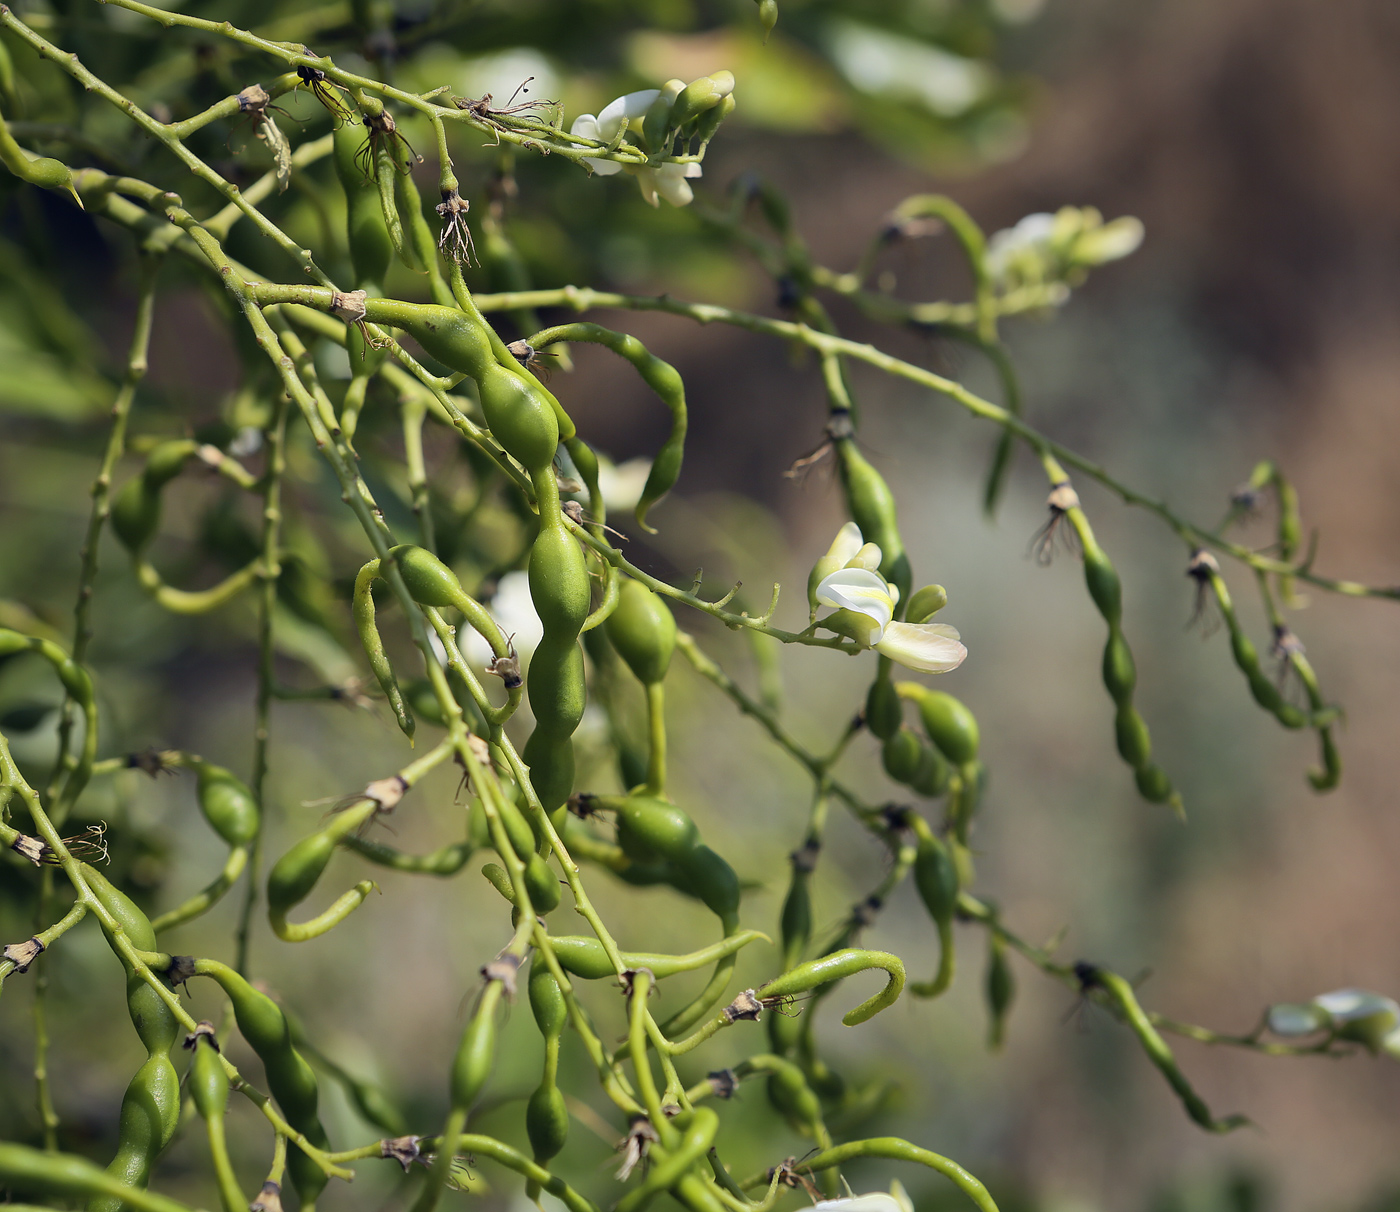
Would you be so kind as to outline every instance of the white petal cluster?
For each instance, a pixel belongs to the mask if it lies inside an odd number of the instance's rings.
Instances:
[[[1306,1003],[1286,1003],[1270,1007],[1267,1020],[1270,1031],[1283,1037],[1300,1037],[1330,1030],[1337,1038],[1360,1043],[1374,1053],[1383,1051],[1400,1060],[1400,1006],[1395,999],[1362,989],[1346,988],[1318,995]]]
[[[877,544],[865,542],[855,523],[846,523],[818,567],[823,574],[814,592],[817,602],[843,612],[840,630],[851,635],[860,643],[915,671],[933,674],[948,672],[958,667],[968,655],[957,630],[949,625],[928,622],[910,623],[893,619],[900,592],[877,572],[883,556]]]
[[[587,157],[584,161],[597,175],[609,176],[625,170],[637,178],[643,198],[654,207],[663,199],[673,206],[682,207],[694,200],[689,180],[703,175],[700,163],[665,163],[655,166],[625,165],[615,160]],[[626,129],[634,122],[639,122],[660,94],[658,89],[647,89],[623,95],[610,102],[598,115],[582,114],[575,118],[570,129],[570,134],[615,146],[620,142]]]
[[[1126,257],[1138,249],[1145,235],[1141,221],[1129,215],[1105,223],[1100,212],[1093,208],[1065,207],[1053,214],[1042,212],[1027,215],[1010,228],[996,232],[988,240],[985,265],[991,277],[1004,289],[1034,286],[1060,287],[1066,297],[1069,287],[1080,283],[1089,269]]]

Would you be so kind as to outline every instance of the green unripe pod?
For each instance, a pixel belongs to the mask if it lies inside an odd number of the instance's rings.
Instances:
[[[96,899],[116,921],[131,943],[138,950],[153,952],[157,950],[156,936],[148,918],[127,896],[112,885],[100,871],[88,864],[80,864],[84,879]]]
[[[544,471],[553,460],[559,443],[559,427],[554,410],[542,393],[529,387],[521,375],[493,365],[480,374],[479,385],[483,413],[492,434],[505,450],[530,472]]]
[[[695,897],[720,918],[727,930],[737,925],[740,896],[740,885],[736,874],[728,862],[709,847],[702,844],[673,859],[682,890]]]
[[[229,1092],[229,1078],[219,1058],[219,1051],[214,1035],[198,1030],[193,1037],[193,1056],[188,1077],[188,1091],[200,1116],[207,1120],[220,1119],[225,1115]]]
[[[402,544],[391,549],[389,554],[396,562],[409,592],[416,602],[439,609],[453,607],[462,601],[464,593],[457,575],[436,555],[424,548],[409,544]]]
[[[528,568],[528,577],[532,600],[543,625],[547,640],[553,632],[567,637],[571,646],[588,614],[590,598],[590,585],[583,554],[577,542],[563,526],[542,524],[531,550]]]
[[[979,747],[979,729],[975,718],[965,705],[948,693],[926,689],[917,701],[924,728],[930,739],[954,765],[962,765],[976,760]]]
[[[777,0],[758,0],[760,21],[765,31],[765,42],[777,23],[779,14]]]
[[[1119,709],[1115,715],[1115,731],[1117,747],[1123,759],[1136,769],[1147,766],[1151,753],[1150,735],[1144,720],[1132,706],[1128,705]]]
[[[902,721],[902,703],[889,677],[877,677],[868,690],[865,708],[865,723],[873,735],[884,741],[889,741],[899,733]]]
[[[946,844],[925,827],[920,833],[913,871],[916,888],[932,920],[941,925],[949,923],[953,920],[960,888],[956,866]]]
[[[563,757],[564,749],[573,751],[568,739],[581,719],[586,703],[583,653],[573,638],[560,639],[547,636],[539,645],[531,659],[528,680],[529,701],[537,719],[537,728],[527,743],[525,761],[533,768],[541,757],[546,763],[572,761]],[[568,775],[572,783],[572,764]],[[566,799],[571,786],[564,793]],[[537,784],[536,790],[543,797]]]
[[[452,1104],[457,1109],[470,1109],[488,1080],[493,1065],[496,1036],[495,1010],[500,994],[501,983],[494,981],[488,984],[475,1013],[464,1034],[452,1067],[450,1085]]]
[[[1155,764],[1149,764],[1135,772],[1135,781],[1140,794],[1149,802],[1160,803],[1170,800],[1174,793],[1173,785],[1164,770]]]
[[[294,845],[275,863],[268,876],[267,883],[268,908],[271,913],[283,915],[308,896],[327,866],[336,848],[337,838],[324,831],[309,836]]]
[[[674,651],[677,631],[674,616],[660,597],[638,581],[628,578],[621,581],[618,604],[604,625],[614,648],[641,682],[650,685],[661,682],[665,677]]]
[[[197,797],[203,815],[218,835],[231,846],[245,845],[255,839],[259,832],[261,821],[259,807],[250,789],[227,769],[208,763],[200,763],[197,776]]]
[[[179,1080],[167,1056],[157,1055],[149,1058],[135,1074],[124,1095],[120,1111],[118,1149],[106,1171],[127,1185],[143,1188],[147,1185],[155,1159],[172,1138],[178,1126],[180,1106]],[[105,1197],[92,1200],[88,1206],[93,1212],[117,1212],[123,1205],[116,1198]]]
[[[1102,674],[1105,685],[1116,704],[1131,698],[1136,682],[1135,664],[1130,650],[1121,633],[1115,627],[1110,633],[1103,655]]]
[[[791,1056],[799,1050],[806,1027],[801,1017],[778,1013],[766,1014],[767,1030],[770,1047],[775,1054],[782,1057]]]
[[[920,748],[920,760],[918,770],[909,785],[920,795],[930,798],[935,798],[943,794],[950,782],[951,770],[949,763],[934,747],[924,744]]]
[[[989,1047],[996,1051],[1004,1044],[1006,1019],[1015,995],[1015,980],[1006,956],[1005,943],[999,934],[992,932],[989,937],[990,945],[985,985],[985,993],[989,1010]]]
[[[946,591],[941,585],[928,585],[915,592],[909,600],[905,613],[906,621],[916,624],[926,622],[946,606],[948,599]]]
[[[542,1082],[529,1099],[526,1111],[526,1130],[537,1162],[546,1161],[559,1153],[567,1142],[569,1127],[569,1112],[563,1095],[555,1084]]]
[[[160,488],[180,473],[188,459],[193,456],[198,448],[198,443],[188,439],[176,439],[160,443],[149,454],[143,476],[153,487]]]
[[[132,552],[140,552],[154,536],[160,520],[161,502],[159,492],[152,487],[143,476],[138,476],[127,482],[118,492],[111,507],[111,521],[113,530],[121,544]]]
[[[517,806],[508,799],[502,799],[498,811],[502,824],[518,857],[524,862],[537,853],[538,840],[534,831]]]
[[[556,909],[561,899],[561,890],[559,881],[544,858],[536,854],[531,854],[525,862],[525,885],[532,905],[538,914],[544,915]]]
[[[558,1038],[564,1030],[567,1020],[567,1004],[557,981],[548,968],[540,959],[536,958],[532,965],[528,982],[528,994],[531,1008],[540,1031],[548,1039]]]
[[[625,797],[611,797],[598,801],[599,807],[612,809],[616,816],[618,841],[629,858],[644,863],[665,859],[679,859],[687,855],[698,843],[699,833],[692,819],[679,807],[667,801],[645,795],[634,795]]]
[[[917,775],[921,759],[921,748],[918,738],[911,729],[901,727],[890,740],[885,743],[882,750],[882,760],[884,768],[889,777],[900,783],[909,784]]]
[[[1084,571],[1087,588],[1102,616],[1110,625],[1116,627],[1121,620],[1121,582],[1113,566],[1101,549],[1095,544],[1086,544],[1084,552]]]
[[[810,941],[812,929],[812,912],[809,888],[810,872],[794,867],[792,881],[781,911],[780,922],[780,934],[782,942],[784,970],[790,968],[799,962]]]

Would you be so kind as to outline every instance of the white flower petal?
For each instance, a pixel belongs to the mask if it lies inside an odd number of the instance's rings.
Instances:
[[[902,622],[890,622],[874,646],[880,653],[915,671],[934,674],[948,672],[960,666],[967,656],[967,649],[961,644],[957,630],[945,624],[913,624]]]
[[[689,204],[693,199],[693,193],[682,164],[662,164],[654,173],[655,190],[672,206],[681,207]]]
[[[1395,1000],[1369,991],[1353,988],[1333,991],[1315,997],[1312,1002],[1326,1011],[1336,1023],[1340,1024],[1358,1020],[1378,1014],[1393,1014],[1400,1020],[1400,1007]]]
[[[656,170],[648,166],[632,170],[638,181],[639,188],[644,200],[653,207],[659,206],[658,185]]]
[[[643,116],[659,95],[659,89],[649,89],[626,94],[609,103],[599,114],[597,119],[601,137],[606,143],[615,139],[625,124]]]
[[[692,162],[678,167],[684,167],[683,176],[687,178],[700,178],[703,174],[702,164],[698,162]]]
[[[1279,1003],[1269,1007],[1267,1018],[1268,1029],[1274,1034],[1286,1037],[1297,1037],[1309,1035],[1324,1029],[1328,1025],[1326,1012],[1314,1004]]]
[[[827,558],[835,561],[838,567],[845,567],[865,543],[862,534],[856,523],[852,521],[842,526],[827,553]]]
[[[870,618],[876,624],[869,641],[873,645],[878,644],[893,615],[894,604],[885,581],[877,573],[857,568],[838,569],[822,580],[816,591],[817,600],[824,605],[850,610]]]
[[[602,142],[606,142],[601,133],[597,117],[591,114],[581,114],[574,119],[569,132],[576,136]],[[590,157],[583,160],[599,175],[612,175],[620,171],[622,166],[614,161]]]

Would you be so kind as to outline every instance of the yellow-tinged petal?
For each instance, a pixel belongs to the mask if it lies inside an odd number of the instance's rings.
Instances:
[[[960,640],[958,630],[946,624],[891,622],[883,628],[883,633],[874,643],[875,650],[914,671],[934,674],[948,672],[960,666],[967,656],[967,650]]]

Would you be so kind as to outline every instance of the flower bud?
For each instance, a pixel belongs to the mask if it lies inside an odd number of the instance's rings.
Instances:
[[[914,624],[926,622],[947,604],[948,597],[945,589],[939,585],[928,585],[916,591],[910,599],[906,613],[907,621]]]
[[[714,136],[722,122],[734,112],[736,105],[735,97],[731,94],[726,96],[715,106],[702,113],[696,124],[695,132],[702,146],[708,143]]]
[[[683,120],[675,116],[674,110],[677,99],[688,86],[680,79],[671,79],[663,85],[643,116],[642,127],[642,138],[648,150],[653,153],[662,152],[665,148],[668,132],[679,126]]]

